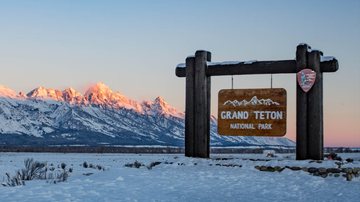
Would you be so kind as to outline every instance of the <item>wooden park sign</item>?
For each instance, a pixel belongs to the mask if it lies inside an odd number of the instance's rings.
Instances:
[[[284,136],[286,133],[286,90],[281,88],[272,89],[228,89],[219,91],[218,108],[218,133],[221,135],[254,136]]]
[[[296,95],[296,158],[300,160],[303,159],[315,159],[319,160],[323,159],[323,72],[336,72],[338,69],[338,61],[332,57],[323,57],[323,52],[316,50],[311,50],[311,47],[306,44],[299,44],[296,49],[296,60],[290,60],[244,62],[237,61],[233,62],[211,62],[211,53],[207,51],[196,51],[195,56],[186,57],[186,63],[180,64],[176,67],[176,75],[179,77],[186,77],[185,131],[185,156],[192,157],[208,158],[210,151],[210,109],[211,87],[211,76],[235,75],[254,74],[279,74],[292,73],[300,75],[300,81],[296,79],[297,86]],[[306,75],[301,78],[302,71]],[[303,71],[305,69],[310,69],[313,73],[307,70]]]

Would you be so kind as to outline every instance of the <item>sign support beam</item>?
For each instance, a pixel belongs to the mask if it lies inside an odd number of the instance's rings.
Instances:
[[[192,157],[209,158],[210,150],[210,109],[211,87],[211,78],[206,75],[207,61],[210,61],[211,57],[211,53],[206,51],[197,51],[194,57],[188,57],[186,60],[187,71],[186,72],[186,98],[185,121],[185,156]]]
[[[210,95],[209,97],[210,91],[209,92],[211,83],[207,83],[209,79],[206,74],[207,63],[207,57],[208,51],[197,51],[195,54],[195,72],[194,76],[195,80],[194,93],[194,114],[195,112],[194,119],[195,129],[194,144],[195,144],[194,148],[194,152],[193,156],[203,158],[209,158],[209,145],[208,136],[210,136],[210,130],[209,125],[210,119],[208,111],[210,108]]]
[[[194,57],[187,57],[186,60],[187,71],[186,72],[186,101],[185,106],[186,104],[185,111],[185,156],[190,157],[194,156],[194,150],[195,144],[194,146],[195,128],[195,120],[194,122],[195,116],[194,108],[195,98],[195,89],[194,91],[195,81],[194,77],[195,71],[195,61]]]
[[[308,66],[313,68],[312,69],[316,72],[316,76],[315,83],[308,93],[307,102],[307,115],[308,137],[307,143],[308,151],[307,158],[311,159],[322,160],[323,158],[323,84],[322,73],[320,70],[320,59],[321,53],[318,51],[313,51],[308,53]]]
[[[307,118],[308,116],[307,93],[304,92],[298,84],[296,84],[296,135],[296,156],[297,160],[303,160],[307,158],[308,154],[308,144],[307,146],[308,138],[308,125]],[[309,47],[307,44],[297,46],[296,57],[296,68],[297,68],[296,72],[300,71],[307,68],[307,54]]]

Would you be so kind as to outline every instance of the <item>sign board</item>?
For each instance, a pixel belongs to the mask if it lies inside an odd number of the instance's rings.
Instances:
[[[286,118],[287,114],[286,107],[286,90],[282,88],[274,88],[270,89],[228,89],[220,90],[218,96],[218,133],[221,135],[244,136],[284,136],[286,133]]]

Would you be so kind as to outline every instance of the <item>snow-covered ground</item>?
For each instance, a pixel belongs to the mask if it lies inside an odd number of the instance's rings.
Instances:
[[[329,176],[325,178],[311,175],[307,172],[286,169],[281,172],[264,172],[257,170],[254,166],[290,166],[336,168],[335,161],[326,160],[321,163],[307,160],[301,161],[294,161],[294,154],[279,154],[278,157],[270,158],[262,154],[215,154],[208,159],[187,158],[180,154],[65,154],[43,153],[0,153],[0,184],[6,180],[5,173],[15,174],[16,170],[23,168],[25,159],[30,158],[39,161],[46,161],[48,165],[66,163],[68,167],[72,167],[73,171],[67,181],[55,184],[49,183],[44,180],[27,181],[25,186],[7,187],[0,186],[0,201],[133,201],[343,201],[360,201],[360,177],[353,178],[350,182],[340,175],[340,177]],[[350,154],[339,154],[344,159],[352,157],[355,162],[343,164],[343,167],[360,167],[360,152]],[[124,167],[128,163],[133,163],[137,161],[149,166],[151,162],[161,162],[161,164],[149,169],[145,167],[135,168]],[[90,164],[105,166],[105,171],[82,167],[85,161]],[[261,159],[255,162],[254,159]]]

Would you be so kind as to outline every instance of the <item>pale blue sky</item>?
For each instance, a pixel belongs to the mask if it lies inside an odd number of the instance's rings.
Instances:
[[[291,59],[295,57],[295,50],[298,43],[306,42],[314,48],[322,50],[325,55],[333,55],[339,60],[340,70],[336,73],[326,74],[324,79],[325,133],[330,132],[325,141],[328,145],[333,144],[332,137],[344,135],[347,142],[353,139],[360,146],[360,130],[356,125],[360,125],[360,38],[360,1],[279,1],[204,0],[192,1],[159,0],[137,1],[132,0],[124,1],[34,1],[0,0],[0,83],[17,91],[28,91],[40,85],[53,88],[63,88],[71,86],[82,91],[91,83],[102,81],[114,89],[136,100],[153,99],[159,95],[163,96],[170,104],[182,110],[184,109],[185,82],[184,78],[177,78],[174,73],[175,66],[198,49],[210,50],[213,54],[213,61],[236,60],[268,60]],[[294,139],[295,109],[295,75],[274,75],[274,86],[286,88],[289,102],[288,131],[287,137]],[[235,76],[235,88],[247,88],[270,87],[270,75]],[[213,77],[212,82],[212,113],[217,114],[217,92],[223,88],[230,88],[230,77]]]

